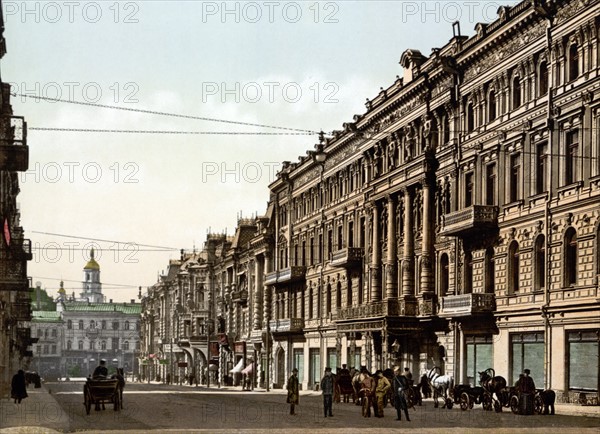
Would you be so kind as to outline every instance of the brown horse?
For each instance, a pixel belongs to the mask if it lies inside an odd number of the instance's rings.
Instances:
[[[496,376],[494,369],[489,368],[484,371],[479,373],[480,378],[479,383],[489,395],[493,398],[494,393],[496,396],[496,400],[493,404],[496,412],[502,412],[502,407],[504,404],[502,401],[502,390],[506,388],[507,383],[504,377],[500,376]]]

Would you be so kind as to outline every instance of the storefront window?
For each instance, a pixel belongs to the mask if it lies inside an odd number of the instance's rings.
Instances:
[[[467,382],[472,386],[479,386],[479,377],[478,373],[490,368],[493,368],[493,355],[492,338],[491,336],[479,337],[472,337],[466,336],[467,350],[467,358],[466,362],[467,368]]]
[[[599,385],[599,366],[600,352],[599,348],[600,330],[594,331],[580,331],[568,333],[568,385],[569,389],[573,389],[594,391],[598,391]]]
[[[333,373],[337,373],[338,363],[338,359],[337,352],[335,348],[328,348],[327,351],[327,366],[331,368]]]
[[[309,385],[313,384],[320,381],[320,353],[318,348],[311,348],[309,351]]]
[[[531,370],[531,376],[538,387],[542,388],[545,384],[544,355],[544,333],[537,333],[512,334],[511,337],[512,356],[511,361],[511,378],[508,380],[511,386],[518,380],[520,374],[526,369]]]
[[[298,378],[300,382],[302,381],[304,373],[304,350],[301,348],[297,348],[293,350],[293,368],[299,369],[298,370]]]

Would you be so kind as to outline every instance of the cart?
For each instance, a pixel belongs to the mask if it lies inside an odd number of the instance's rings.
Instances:
[[[103,408],[105,403],[113,403],[115,412],[121,410],[122,391],[117,378],[111,379],[88,379],[84,386],[84,405],[86,410],[86,414],[90,414],[92,404],[95,404],[95,409],[99,411],[101,403]]]

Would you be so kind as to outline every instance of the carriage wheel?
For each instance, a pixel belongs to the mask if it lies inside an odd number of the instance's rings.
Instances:
[[[462,392],[460,396],[459,400],[461,410],[464,411],[472,407],[472,403],[470,399],[468,394],[466,392]]]
[[[491,411],[493,408],[493,401],[491,395],[490,395],[486,393],[483,397],[482,403],[484,411]]]
[[[510,405],[511,411],[515,414],[519,414],[519,400],[518,396],[512,396],[510,400]]]
[[[542,397],[538,394],[537,393],[534,399],[534,410],[535,414],[542,414],[544,409],[544,403]]]

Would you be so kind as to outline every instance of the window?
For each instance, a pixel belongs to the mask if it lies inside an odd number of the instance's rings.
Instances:
[[[49,347],[46,343],[44,346],[43,344],[43,354],[46,354],[46,356],[49,352]]]
[[[539,235],[536,239],[535,244],[534,257],[535,275],[534,286],[534,290],[538,291],[545,288],[546,273],[545,260],[546,262],[545,247],[545,239],[544,235]]]
[[[315,261],[315,257],[314,253],[315,249],[314,242],[314,237],[311,237],[310,240],[310,244],[309,248],[310,254],[309,265],[314,265]]]
[[[130,324],[128,320],[126,320],[124,324],[124,330],[130,330]]]
[[[67,348],[65,349],[70,350],[72,349],[72,342],[73,341],[69,340],[67,342]]]
[[[474,189],[473,179],[474,177],[473,172],[469,172],[465,174],[465,207],[468,207],[473,205],[473,197],[474,193],[473,189]]]
[[[343,226],[339,225],[337,229],[337,250],[339,250],[343,248]]]
[[[302,241],[301,258],[301,266],[303,266],[303,267],[307,265],[306,262],[306,241],[304,240]]]
[[[496,164],[490,164],[486,166],[486,205],[496,205]]]
[[[331,312],[332,304],[332,293],[331,286],[332,285],[328,284],[326,290],[326,307],[325,305],[326,310],[325,313],[328,314]]]
[[[113,351],[114,350],[119,349],[119,338],[112,338],[112,342],[111,342]]]
[[[55,338],[57,337],[57,331],[56,329],[52,329],[51,332],[51,336]]]
[[[293,351],[293,367],[297,369],[298,369],[298,378],[301,383],[304,376],[304,352],[303,348],[294,348]]]
[[[89,344],[89,349],[91,350],[95,350],[95,341],[91,340]]]
[[[565,174],[565,186],[576,182],[577,178],[577,160],[579,139],[578,135],[579,131],[577,130],[571,130],[566,133],[566,137]]]
[[[354,223],[355,222],[352,221],[348,222],[348,241],[347,243],[349,248],[351,248],[353,247],[354,229]]]
[[[464,289],[463,293],[468,294],[472,293],[473,268],[472,255],[470,251],[465,252],[464,276]]]
[[[479,386],[479,377],[478,373],[484,371],[493,366],[493,351],[492,336],[466,336],[466,354],[467,376],[467,382],[472,386]]]
[[[512,154],[510,157],[510,167],[509,190],[509,202],[516,202],[519,198],[520,171],[520,154]]]
[[[531,370],[531,376],[538,387],[543,388],[545,381],[544,358],[544,335],[541,331],[534,333],[525,333],[511,334],[511,361],[512,366],[511,373],[512,377],[509,381],[509,384],[514,384],[518,379],[520,374],[526,369]]]
[[[332,372],[336,372],[338,368],[339,364],[338,363],[338,356],[336,348],[327,348],[327,366],[331,368]]]
[[[102,320],[101,323],[101,327],[103,330],[106,329],[106,320]]]
[[[446,114],[443,119],[443,142],[447,144],[450,140],[450,123],[449,116],[450,115]]]
[[[342,289],[341,284],[342,283],[338,282],[336,288],[336,307],[338,312],[341,308],[342,302]]]
[[[313,308],[314,298],[313,293],[313,289],[312,285],[309,289],[308,311],[308,318],[311,319],[313,318]]]
[[[94,320],[92,320],[91,319],[89,328],[93,330],[94,329],[96,328],[96,324]]]
[[[83,330],[84,328],[84,324],[83,320],[79,320],[78,322],[78,326],[79,330]]]
[[[84,343],[82,342],[84,341],[78,341],[78,348],[79,350],[83,350]]]
[[[73,327],[72,320],[70,319],[68,320],[67,321],[67,329],[71,330]]]
[[[519,265],[519,246],[517,241],[512,241],[509,247],[508,264],[508,272],[509,294],[514,294],[519,292],[519,274],[520,270]]]
[[[599,350],[600,334],[600,330],[585,330],[583,331],[573,331],[567,333],[568,347],[567,345],[568,359],[568,390],[576,389],[581,390],[598,391],[599,383],[599,366],[600,354]]]
[[[565,286],[569,286],[577,284],[577,236],[576,232],[574,228],[570,227],[566,232],[565,237],[565,259],[564,264]]]
[[[568,53],[568,58],[569,62],[568,66],[569,70],[569,81],[575,80],[579,75],[579,61],[578,46],[576,42],[570,45]]]
[[[548,66],[546,61],[542,61],[539,65],[539,71],[538,78],[539,76],[538,88],[538,96],[543,96],[547,94],[549,85],[549,77]]]
[[[466,121],[467,133],[473,132],[474,128],[474,110],[472,101],[467,103],[466,114]]]
[[[43,336],[43,331],[40,327],[38,330],[37,328],[37,336],[38,338],[42,338]]]
[[[522,102],[521,95],[521,83],[520,78],[518,75],[513,78],[512,85],[512,109],[514,110],[521,106]]]
[[[535,194],[540,194],[548,190],[547,183],[547,142],[543,142],[536,145],[536,162],[535,185]]]
[[[491,90],[488,95],[488,118],[490,122],[491,122],[496,119],[497,115],[496,104],[496,100],[495,91]]]
[[[129,351],[130,347],[129,349],[129,341],[124,341],[123,346],[123,350],[125,351]]]
[[[448,293],[449,285],[449,260],[448,255],[444,253],[440,258],[440,292],[442,296],[446,295]]]
[[[118,321],[114,321],[113,324],[113,330],[118,330],[119,328],[119,323]]]
[[[102,340],[104,341],[101,341],[101,350],[105,351],[107,348],[107,346],[106,341]]]
[[[494,250],[491,246],[486,249],[484,264],[485,264],[485,292],[494,294],[495,290],[495,265]]]
[[[321,376],[320,359],[320,353],[319,348],[309,348],[309,384],[313,384],[320,381]]]

